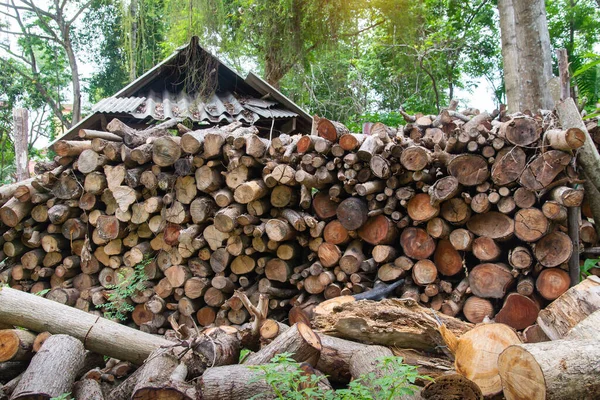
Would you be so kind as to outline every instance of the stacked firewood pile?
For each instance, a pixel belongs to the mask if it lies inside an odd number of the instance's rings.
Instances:
[[[405,115],[408,123],[395,129],[377,122],[368,134],[353,134],[342,124],[320,118],[313,135],[281,135],[270,140],[260,136],[254,127],[244,127],[239,123],[193,131],[173,120],[139,131],[114,118],[103,131],[80,130],[81,140],[55,143],[56,161],[39,166],[40,174],[31,180],[0,188],[4,269],[0,277],[14,288],[33,293],[46,292],[45,297],[99,315],[119,286],[144,265],[144,287],[122,301],[130,305],[132,322],[148,333],[164,333],[168,317],[188,326],[241,325],[249,321],[249,313],[233,292],[241,288],[255,305],[260,294],[268,295],[269,316],[281,322],[292,308],[294,316],[310,314],[310,308],[324,300],[344,295],[359,295],[393,282],[394,296],[413,299],[437,311],[478,323],[488,316],[520,330],[533,324],[541,307],[564,292],[570,285],[567,263],[575,247],[567,233],[567,207],[581,206],[584,191],[568,186],[579,181],[573,167],[574,151],[586,140],[583,130],[561,130],[552,114],[533,116],[459,112],[450,107],[436,116]],[[596,243],[595,228],[587,221],[580,224],[581,241]]]
[[[312,387],[316,394],[346,385],[359,377],[363,396],[383,390],[374,379],[393,373],[379,362],[380,358],[398,356],[407,364],[417,367],[420,375],[427,375],[435,381],[417,379],[414,395],[402,395],[402,399],[423,400],[499,398],[501,392],[506,399],[595,399],[600,392],[600,377],[598,373],[600,310],[600,278],[593,276],[568,290],[541,312],[538,319],[542,335],[534,343],[522,343],[520,336],[504,323],[485,323],[474,325],[420,306],[412,299],[385,299],[379,302],[365,301],[348,302],[332,309],[326,301],[314,309],[314,330],[302,321],[289,326],[266,318],[269,299],[263,294],[255,307],[243,293],[235,294],[254,318],[252,323],[242,327],[224,326],[207,328],[202,331],[170,321],[174,330],[168,330],[164,337],[151,335],[44,298],[9,288],[0,288],[0,322],[5,329],[0,331],[0,400],[61,397],[68,393],[75,399],[113,400],[166,398],[228,400],[286,397],[296,390]],[[306,377],[317,375],[322,379],[318,384],[300,383],[298,388],[270,382],[257,367],[270,362],[275,355],[283,352],[290,354]],[[49,331],[37,335],[22,328]],[[242,348],[254,350],[245,356],[239,356]]]

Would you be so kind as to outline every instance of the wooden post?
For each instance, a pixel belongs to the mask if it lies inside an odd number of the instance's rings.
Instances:
[[[15,151],[16,171],[16,181],[19,182],[31,177],[28,170],[28,113],[26,109],[18,108],[13,111],[14,130],[13,137]]]
[[[581,211],[580,206],[568,208],[568,231],[573,244],[573,251],[569,259],[569,267],[570,285],[574,286],[579,283],[580,277],[579,252],[579,230],[581,215]],[[556,51],[559,64],[559,72],[561,87],[561,101],[571,97],[570,94],[570,80],[567,50],[565,49],[557,49]]]

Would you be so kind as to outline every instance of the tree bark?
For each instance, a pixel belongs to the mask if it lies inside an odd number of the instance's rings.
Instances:
[[[553,102],[549,87],[549,83],[552,78],[552,65],[550,41],[546,17],[544,0],[501,0],[498,4],[499,9],[505,82],[508,104],[508,109],[511,113],[528,110],[537,113],[539,109],[549,110],[553,108]]]
[[[169,346],[172,342],[139,331],[128,327],[64,305],[36,296],[9,288],[1,288],[0,293],[0,320],[17,326],[21,326],[38,332],[47,331],[53,334],[69,334],[80,340],[84,340],[87,349],[116,358],[140,364],[145,360],[154,349],[164,345]],[[39,310],[45,310],[41,314]]]
[[[28,138],[29,134],[28,113],[26,109],[18,108],[13,109],[13,139],[15,151],[16,175],[16,181],[19,182],[29,178],[30,176],[28,166]]]
[[[507,400],[520,399],[595,399],[600,389],[600,376],[598,372],[600,356],[600,348],[597,340],[558,340],[560,341],[513,345],[504,350],[498,359],[498,368],[502,382],[505,396]]]
[[[19,383],[12,394],[11,399],[32,399],[37,398],[48,399],[59,396],[70,391],[77,374],[84,362],[85,351],[82,343],[75,338],[65,335],[53,335],[45,342],[40,351],[33,358],[30,365],[23,375]]]

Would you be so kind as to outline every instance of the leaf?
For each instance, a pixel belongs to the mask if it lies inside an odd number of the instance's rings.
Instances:
[[[42,296],[42,297],[46,294],[52,290],[50,289],[45,289],[40,291],[34,294],[37,296]]]
[[[599,57],[595,60],[585,64],[580,67],[574,72],[573,77],[574,78],[575,78],[581,75],[590,69],[599,65],[600,65],[600,55],[595,57]]]

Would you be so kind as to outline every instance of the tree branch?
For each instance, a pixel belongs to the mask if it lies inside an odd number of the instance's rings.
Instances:
[[[4,33],[12,35],[25,36],[31,36],[45,40],[54,41],[55,41],[55,39],[51,37],[47,36],[30,33],[17,32],[2,30],[4,29],[0,29],[0,33]]]
[[[93,0],[90,0],[82,6],[70,20],[66,22],[66,25],[69,26],[78,18],[81,13],[87,9],[93,2]]]

